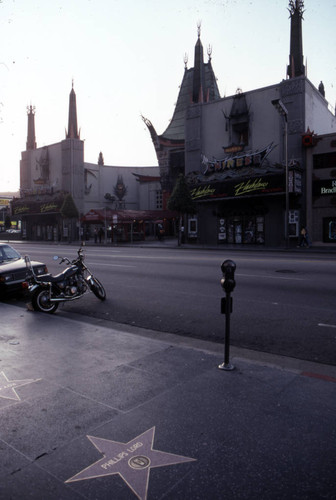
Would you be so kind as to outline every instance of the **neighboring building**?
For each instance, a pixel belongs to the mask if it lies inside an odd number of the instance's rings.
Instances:
[[[22,153],[20,165],[20,198],[15,199],[12,204],[12,213],[15,218],[21,220],[23,236],[33,240],[52,240],[56,241],[70,238],[75,239],[92,236],[97,226],[116,225],[122,220],[124,226],[137,219],[149,222],[162,218],[162,193],[158,167],[122,167],[105,165],[102,153],[99,154],[97,164],[84,162],[84,141],[79,137],[77,119],[76,94],[72,86],[69,101],[69,116],[66,137],[63,141],[37,149],[35,134],[35,107],[28,107],[28,130],[26,148]],[[63,213],[64,203],[70,194],[79,215],[75,218],[66,218]],[[155,231],[155,227],[142,227],[143,234]],[[120,213],[132,210],[132,219]],[[97,218],[92,217],[92,210],[97,210]],[[166,218],[172,217],[172,214],[165,213]],[[141,215],[136,217],[136,211],[141,211]]]
[[[5,231],[7,229],[6,224],[10,216],[10,203],[13,198],[13,196],[9,196],[9,194],[7,193],[0,193],[0,233]]]
[[[197,215],[189,219],[188,237],[205,244],[261,244],[277,246],[287,243],[296,244],[300,225],[306,225],[310,199],[306,194],[307,186],[310,182],[306,164],[306,150],[301,138],[311,129],[320,134],[336,132],[336,119],[326,101],[322,81],[318,89],[308,80],[303,62],[302,37],[303,0],[290,0],[289,5],[291,24],[289,64],[287,71],[288,79],[267,87],[246,92],[239,90],[232,96],[220,98],[209,58],[208,67],[202,62],[200,36],[195,47],[195,68],[187,73],[194,84],[188,86],[185,73],[172,122],[162,136],[158,136],[149,120],[145,120],[150,132],[158,157],[163,191],[171,191],[177,170],[184,171],[198,209]],[[166,141],[171,130],[178,130],[179,149]],[[285,115],[281,116],[274,106],[280,102]],[[286,163],[288,168],[288,186],[286,190]],[[178,152],[179,162],[175,161],[174,152]],[[286,212],[288,219],[286,230]]]
[[[314,242],[325,244],[336,244],[336,133],[316,136],[312,131],[306,138],[306,146],[307,156],[306,160],[307,168],[307,177],[309,180],[307,183],[307,227],[310,235]]]

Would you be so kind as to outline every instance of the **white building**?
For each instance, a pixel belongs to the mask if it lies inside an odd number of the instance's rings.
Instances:
[[[80,139],[77,122],[76,96],[73,87],[70,92],[68,129],[65,140],[38,149],[35,138],[35,110],[31,105],[28,109],[28,129],[26,149],[22,154],[20,165],[20,198],[15,199],[12,204],[12,213],[14,217],[21,220],[23,236],[29,239],[48,240],[77,239],[92,236],[95,229],[107,225],[110,231],[112,225],[127,224],[142,221],[141,228],[137,227],[138,234],[153,233],[155,220],[173,215],[162,212],[162,194],[158,167],[125,167],[104,165],[103,155],[100,153],[96,164],[84,162],[84,141]],[[75,205],[76,217],[67,217],[64,213],[64,201],[70,196]],[[118,228],[123,240],[128,238],[128,227]],[[96,211],[96,219],[92,211]]]

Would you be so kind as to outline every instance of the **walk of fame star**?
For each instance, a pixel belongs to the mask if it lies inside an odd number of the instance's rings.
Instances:
[[[99,460],[86,468],[65,482],[67,483],[106,476],[119,474],[126,483],[140,500],[146,500],[147,494],[150,470],[152,468],[181,463],[195,461],[195,459],[169,453],[153,450],[155,426],[127,443],[123,443],[91,436],[87,436],[92,443],[104,456]]]
[[[29,384],[37,381],[42,379],[33,379],[13,380],[9,380],[2,370],[0,373],[0,397],[13,400],[20,401],[20,398],[14,388]]]

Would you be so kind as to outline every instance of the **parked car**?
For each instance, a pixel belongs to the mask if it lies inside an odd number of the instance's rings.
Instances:
[[[18,292],[23,290],[22,283],[25,281],[28,271],[25,260],[13,247],[6,243],[0,243],[0,296],[5,296],[6,294]],[[39,275],[47,273],[48,270],[45,264],[37,261],[32,261],[32,265],[36,274]]]

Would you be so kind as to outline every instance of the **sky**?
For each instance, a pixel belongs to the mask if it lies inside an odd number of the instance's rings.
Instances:
[[[149,133],[141,118],[141,114],[150,120],[159,134],[163,133],[172,117],[184,71],[184,60],[187,53],[189,68],[194,66],[194,49],[197,39],[197,25],[201,22],[201,37],[206,62],[208,46],[212,47],[212,63],[221,96],[229,96],[236,93],[237,88],[247,91],[275,84],[286,78],[286,66],[289,61],[290,25],[287,0],[136,0],[0,0],[0,192],[18,190],[21,152],[25,150],[27,137],[27,105],[35,106],[35,127],[37,148],[64,140],[68,121],[69,96],[73,82],[77,100],[77,114],[80,136],[85,142],[85,162],[96,163],[101,150],[106,165],[125,166],[156,166],[157,160]],[[335,28],[336,0],[304,0],[303,49],[308,78],[317,87],[322,79],[327,100],[333,108],[336,101],[336,32]]]

